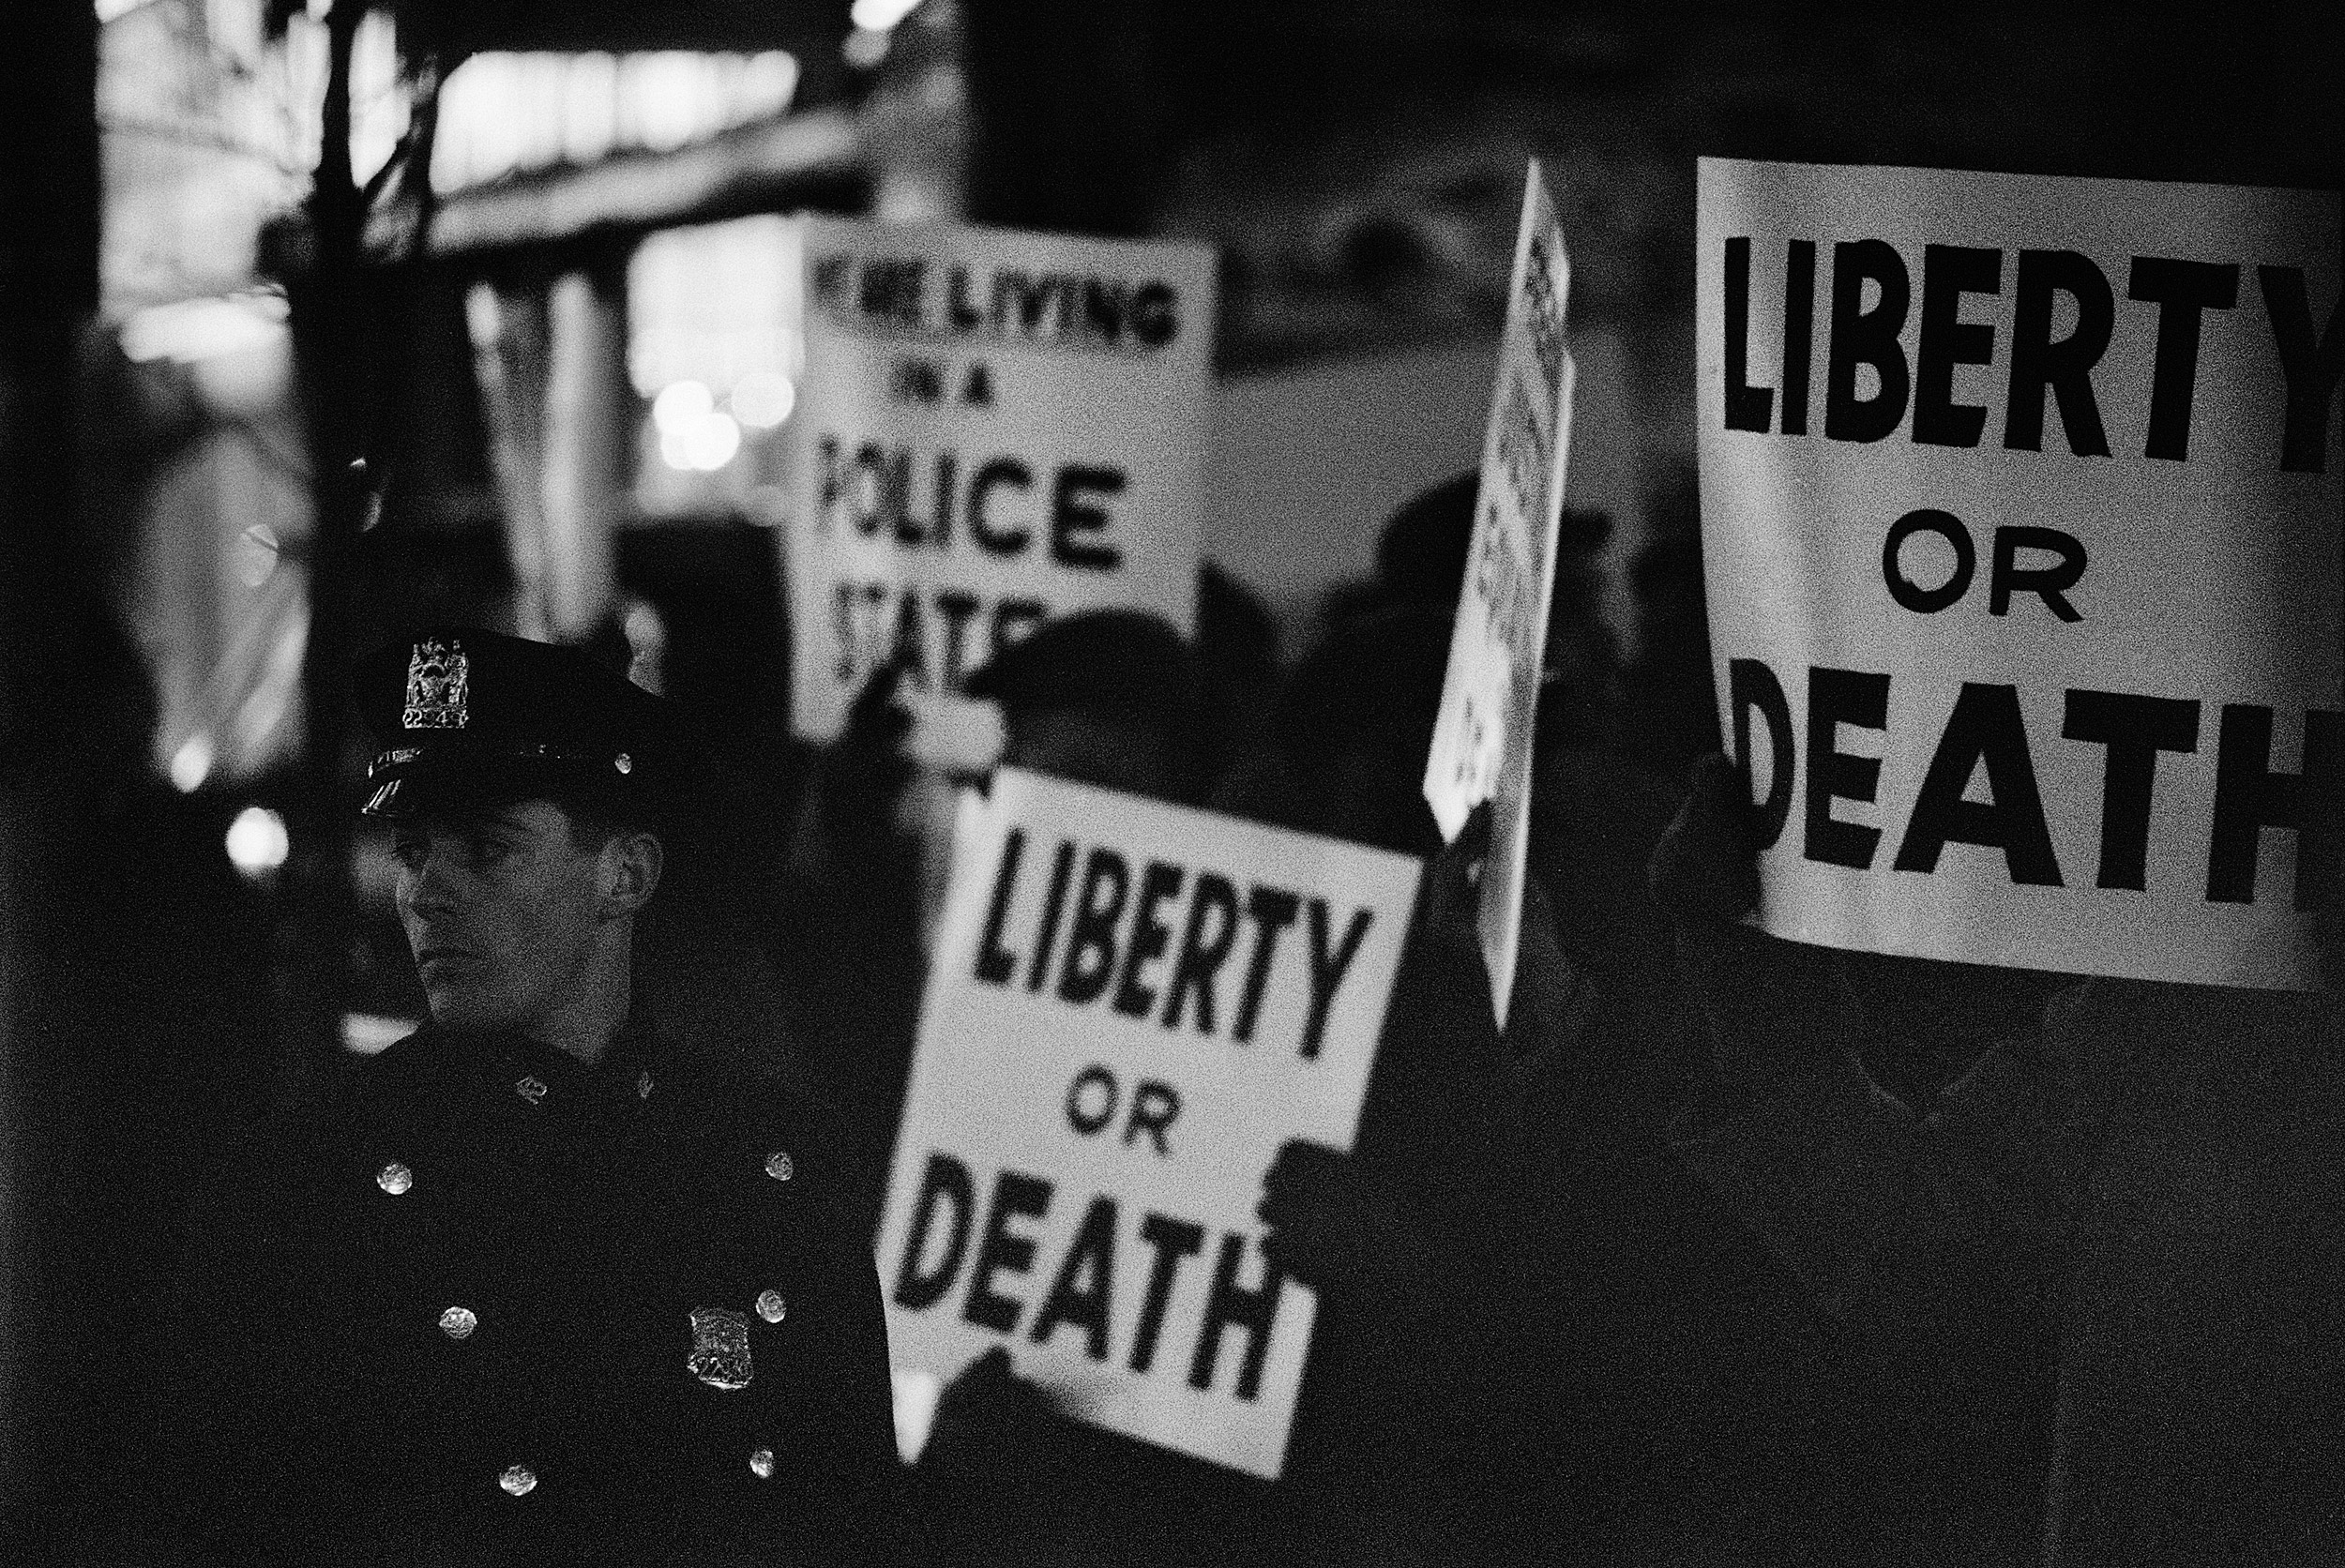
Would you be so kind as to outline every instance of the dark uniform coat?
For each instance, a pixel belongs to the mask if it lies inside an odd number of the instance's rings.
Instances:
[[[198,1219],[186,1328],[200,1368],[175,1454],[186,1534],[232,1560],[415,1563],[835,1563],[896,1560],[895,1461],[882,1305],[869,1248],[834,1216],[820,1118],[746,1063],[682,1059],[647,1030],[626,1031],[596,1067],[521,1038],[461,1038],[428,1027],[361,1065],[323,1117],[276,1134]]]

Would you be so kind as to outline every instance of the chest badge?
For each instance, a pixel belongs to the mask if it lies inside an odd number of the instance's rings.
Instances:
[[[719,1308],[702,1308],[689,1313],[694,1345],[687,1363],[688,1369],[698,1380],[719,1390],[734,1391],[748,1387],[753,1374],[747,1316],[737,1311]]]
[[[516,1093],[533,1106],[540,1104],[549,1093],[549,1087],[541,1080],[534,1077],[524,1077],[514,1084]]]

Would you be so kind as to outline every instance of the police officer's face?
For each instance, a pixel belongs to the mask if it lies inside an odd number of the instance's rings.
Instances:
[[[393,849],[400,865],[397,905],[434,1022],[447,1029],[528,1029],[544,1024],[572,996],[598,959],[598,936],[609,917],[602,852],[577,845],[565,811],[545,800],[447,818],[422,817],[397,825]]]

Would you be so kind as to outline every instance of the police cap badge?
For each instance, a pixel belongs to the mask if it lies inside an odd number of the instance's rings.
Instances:
[[[539,643],[472,627],[433,627],[404,636],[358,662],[354,672],[356,708],[381,747],[369,769],[368,814],[396,819],[425,810],[496,805],[537,797],[644,820],[671,780],[679,750],[677,726],[667,704],[575,649]]]

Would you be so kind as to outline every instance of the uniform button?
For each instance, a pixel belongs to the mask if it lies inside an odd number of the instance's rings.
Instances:
[[[383,1166],[375,1177],[376,1184],[386,1194],[394,1196],[403,1195],[412,1188],[414,1178],[411,1168],[402,1163],[393,1161]]]
[[[477,1327],[477,1317],[471,1309],[459,1305],[451,1305],[439,1316],[438,1326],[449,1338],[460,1341],[468,1338]]]
[[[533,1106],[540,1104],[549,1093],[548,1085],[534,1077],[524,1077],[514,1084],[515,1093]]]
[[[760,1447],[751,1453],[749,1463],[753,1474],[762,1480],[771,1478],[775,1469],[775,1456],[772,1449]]]
[[[794,1163],[791,1154],[784,1151],[777,1151],[769,1155],[764,1165],[765,1173],[777,1181],[787,1183],[794,1174]]]
[[[760,1318],[770,1324],[778,1324],[784,1320],[787,1311],[786,1300],[779,1290],[768,1289],[761,1293],[755,1302],[755,1308]]]
[[[532,1470],[523,1465],[515,1465],[505,1470],[499,1477],[498,1485],[507,1494],[517,1498],[526,1495],[537,1485],[537,1478]]]

